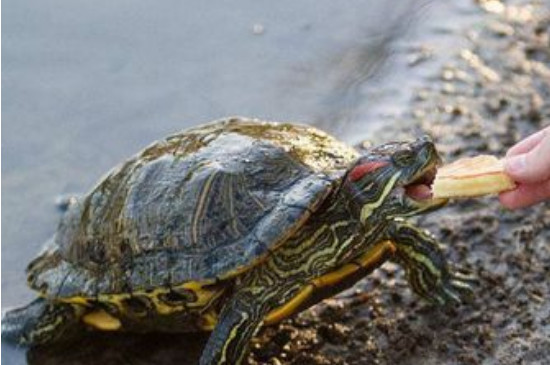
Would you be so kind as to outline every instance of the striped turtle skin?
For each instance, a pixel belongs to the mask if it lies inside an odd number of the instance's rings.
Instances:
[[[405,217],[437,208],[446,203],[418,193],[426,190],[439,159],[432,143],[426,138],[411,142],[394,142],[360,152],[314,127],[241,118],[228,118],[175,134],[153,144],[111,171],[89,192],[70,205],[53,237],[42,252],[27,268],[29,286],[38,292],[40,297],[25,307],[6,312],[2,320],[2,337],[22,344],[33,345],[65,340],[85,327],[105,331],[164,332],[213,331],[201,359],[201,364],[233,364],[243,362],[250,339],[261,326],[277,322],[349,287],[387,260],[392,259],[403,264],[412,287],[422,297],[440,304],[459,300],[460,292],[469,290],[468,279],[450,270],[434,237],[403,221]]]

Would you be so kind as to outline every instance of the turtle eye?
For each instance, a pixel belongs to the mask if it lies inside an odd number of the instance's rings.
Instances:
[[[349,180],[354,182],[359,180],[363,178],[367,174],[376,170],[389,164],[389,162],[385,161],[368,161],[370,162],[363,163],[356,166],[352,169],[349,175]]]
[[[397,152],[392,155],[392,159],[395,164],[400,167],[405,167],[409,166],[415,162],[416,158],[416,153],[411,150],[402,150]]]

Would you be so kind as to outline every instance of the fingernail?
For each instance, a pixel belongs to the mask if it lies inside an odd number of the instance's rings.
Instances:
[[[511,157],[507,158],[505,163],[507,172],[511,173],[511,174],[515,175],[523,173],[526,169],[526,155],[524,154],[520,154],[522,155],[518,155]]]

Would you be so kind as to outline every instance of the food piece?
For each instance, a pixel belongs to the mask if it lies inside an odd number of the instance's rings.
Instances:
[[[512,179],[505,173],[503,160],[499,160],[495,156],[485,155],[481,155],[476,157],[461,159],[438,169],[432,188],[434,198],[472,197],[498,193],[504,191],[514,189],[516,185]]]

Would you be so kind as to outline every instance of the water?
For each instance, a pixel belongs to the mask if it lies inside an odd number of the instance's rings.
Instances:
[[[103,173],[153,140],[190,126],[228,115],[244,115],[276,120],[294,120],[317,125],[352,143],[375,136],[375,131],[404,110],[415,86],[431,74],[461,42],[460,31],[476,21],[478,14],[470,1],[445,2],[392,0],[334,2],[329,0],[285,1],[274,2],[250,0],[210,2],[198,1],[167,1],[163,2],[46,0],[42,1],[8,0],[3,3],[3,34],[2,245],[2,307],[20,305],[34,297],[25,285],[24,267],[55,229],[59,216],[54,205],[55,196],[88,190]],[[414,67],[409,66],[417,46],[424,44],[431,46],[436,57]],[[3,346],[2,361],[7,364],[25,363],[23,351]]]

